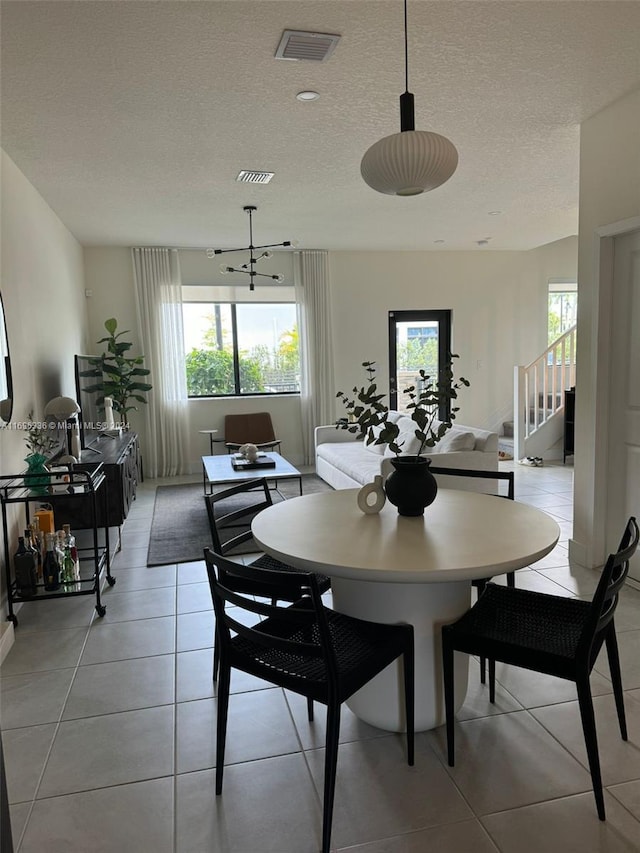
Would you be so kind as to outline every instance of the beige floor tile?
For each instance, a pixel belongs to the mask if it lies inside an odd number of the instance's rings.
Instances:
[[[319,703],[314,703],[314,722],[309,722],[307,712],[307,705],[306,698],[285,690],[286,699],[290,709],[303,749],[310,750],[324,747],[326,734],[326,706]],[[340,739],[341,743],[375,737],[387,737],[389,733],[366,723],[356,717],[344,703],[341,710]]]
[[[175,615],[176,604],[176,591],[174,586],[127,592],[112,592],[103,602],[108,609],[104,618],[104,622],[111,623]]]
[[[177,652],[213,647],[214,629],[214,616],[212,611],[197,612],[177,615]]]
[[[161,617],[109,624],[102,620],[96,620],[92,626],[80,662],[83,665],[155,655],[172,654],[175,650],[176,616]]]
[[[595,591],[600,577],[600,573],[588,568],[568,564],[563,566],[552,568],[540,568],[537,563],[535,568],[544,576],[566,589],[571,595],[591,597]]]
[[[627,808],[634,816],[640,822],[640,779],[618,785],[609,786],[608,790],[610,794]]]
[[[229,705],[225,765],[296,752],[300,746],[282,690],[273,687],[272,689],[231,695]],[[177,772],[182,773],[215,767],[216,701],[211,699],[180,703],[177,707]]]
[[[457,822],[471,817],[472,813],[441,764],[434,755],[423,735],[417,736],[415,767],[407,766],[405,737],[400,734],[341,744],[339,748],[333,833],[333,843],[338,848],[388,837],[440,824]],[[325,750],[317,750],[306,754],[318,791],[322,790]]]
[[[180,614],[203,611],[212,610],[212,602],[211,593],[208,582],[202,583],[195,583],[179,585],[177,591],[177,612]]]
[[[144,853],[174,853],[173,840],[173,778],[170,777],[41,800],[36,802],[19,853],[104,853]]]
[[[498,849],[491,840],[479,821],[471,820],[409,833],[364,844],[340,848],[338,853],[425,853],[430,850],[436,853],[497,853]]]
[[[640,703],[628,698],[625,703],[628,737],[627,743],[621,739],[613,695],[594,697],[594,706],[603,785],[611,785],[640,778]],[[530,711],[550,733],[587,769],[588,764],[578,705],[576,701],[557,705],[534,709]]]
[[[37,787],[56,729],[56,724],[49,724],[2,731],[2,740],[8,791],[11,804],[32,800],[35,796]]]
[[[501,663],[496,663],[496,680],[505,689],[525,708],[532,708],[564,702],[574,701],[577,696],[575,683],[552,676]],[[594,671],[591,676],[592,695],[604,695],[612,692],[612,687],[609,680]]]
[[[455,767],[448,769],[452,778],[476,814],[481,815],[590,790],[591,786],[590,775],[526,710],[513,713],[456,723],[455,734]],[[446,763],[446,739],[444,726],[427,734],[442,761]]]
[[[593,794],[582,794],[483,817],[482,822],[502,853],[637,853],[640,848],[640,824],[612,797],[605,793],[607,819],[604,823],[598,819]]]
[[[176,583],[176,565],[167,566],[130,568],[119,570],[116,577],[116,584],[112,587],[107,587],[105,591],[105,603],[108,604],[108,596],[116,594],[161,587],[173,587]]]
[[[79,667],[64,708],[63,719],[67,720],[169,704],[174,702],[175,660],[173,654],[100,663]]]
[[[80,627],[88,628],[96,614],[95,607],[96,599],[94,594],[84,595],[62,598],[54,600],[44,600],[23,603],[18,614],[18,626],[16,630],[21,635],[31,632],[50,631],[60,629]]]
[[[304,760],[300,753],[234,765],[225,768],[223,790],[221,796],[215,797],[214,771],[206,771],[185,774],[177,776],[176,815],[177,839],[176,850],[180,853],[259,853],[319,853],[321,837],[321,815],[319,803]]]
[[[80,628],[73,628],[47,632],[34,632],[20,635],[20,642],[14,644],[0,668],[0,675],[5,676],[72,667],[77,666],[88,632],[88,626]]]
[[[174,706],[164,706],[64,722],[60,724],[38,793],[39,799],[166,776],[174,773]]]
[[[619,653],[622,682],[624,689],[629,690],[640,688],[640,630],[631,630],[621,631],[616,631]],[[610,673],[606,654],[601,653],[596,662],[594,669],[605,677],[609,679]]]
[[[204,561],[182,563],[177,565],[177,581],[179,585],[184,584],[207,582],[207,574]]]
[[[55,722],[59,720],[75,671],[70,668],[66,669],[12,676],[0,678],[0,715],[3,731],[10,729]]]

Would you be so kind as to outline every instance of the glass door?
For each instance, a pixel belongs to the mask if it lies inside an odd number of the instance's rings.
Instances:
[[[412,385],[419,387],[419,370],[423,369],[436,382],[440,371],[446,365],[451,349],[451,310],[410,310],[410,311],[389,311],[389,346],[390,408],[404,412],[409,401],[407,394],[403,394],[404,389]],[[445,420],[449,414],[443,410],[439,415],[440,420]]]

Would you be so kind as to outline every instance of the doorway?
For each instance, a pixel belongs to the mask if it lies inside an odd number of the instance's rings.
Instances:
[[[390,409],[404,411],[410,401],[407,395],[403,393],[405,389],[419,383],[419,370],[423,368],[429,376],[436,379],[447,362],[451,349],[451,310],[409,310],[389,312],[389,388]],[[440,420],[446,420],[449,412],[441,411],[439,415]]]

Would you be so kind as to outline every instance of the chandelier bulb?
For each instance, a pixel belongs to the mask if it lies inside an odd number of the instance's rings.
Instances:
[[[263,258],[268,259],[272,257],[274,253],[269,250],[267,250],[263,252],[262,257]]]
[[[226,264],[221,264],[219,268],[220,274],[224,275],[228,274],[231,270]]]
[[[282,274],[276,274],[278,275],[273,275],[272,278],[278,283],[283,283],[285,279],[284,275]]]

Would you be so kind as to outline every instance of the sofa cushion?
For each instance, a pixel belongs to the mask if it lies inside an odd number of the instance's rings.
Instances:
[[[436,445],[433,449],[434,454],[449,452],[466,451],[473,451],[475,444],[475,437],[473,433],[457,429],[450,429]]]
[[[363,484],[372,482],[375,476],[380,474],[381,458],[378,454],[369,453],[365,452],[361,441],[354,442],[320,444],[317,448],[317,456],[329,463],[357,482]]]

